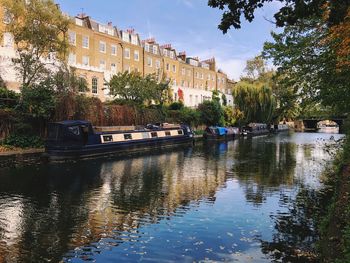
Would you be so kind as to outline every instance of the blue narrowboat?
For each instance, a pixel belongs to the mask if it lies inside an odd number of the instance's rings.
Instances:
[[[141,152],[150,148],[159,148],[188,143],[193,143],[193,133],[190,127],[186,125],[147,125],[146,127],[129,130],[119,130],[107,129],[107,131],[98,131],[92,127],[91,123],[87,121],[73,120],[71,121],[65,121],[50,123],[48,126],[48,134],[45,147],[48,156],[50,160],[60,160],[80,158],[88,158],[97,156],[112,155],[121,155],[130,152]]]
[[[243,136],[252,137],[257,136],[268,135],[270,132],[267,124],[261,123],[250,123],[242,129],[241,135]]]
[[[232,140],[239,136],[239,128],[233,127],[224,127],[214,126],[210,126],[206,128],[204,132],[203,137],[208,140]]]

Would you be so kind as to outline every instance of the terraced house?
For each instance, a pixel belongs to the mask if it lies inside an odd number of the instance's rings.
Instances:
[[[215,57],[202,61],[196,57],[187,57],[185,52],[178,52],[169,44],[159,45],[153,37],[142,41],[134,29],[121,30],[111,23],[101,24],[85,14],[80,14],[72,18],[72,24],[68,32],[68,37],[70,48],[67,60],[68,65],[75,68],[78,76],[86,80],[88,84],[89,91],[85,92],[89,96],[95,96],[104,101],[112,99],[105,83],[109,81],[111,77],[119,72],[130,71],[135,71],[144,76],[155,73],[159,80],[164,79],[169,80],[173,93],[174,101],[182,100],[186,106],[196,107],[200,103],[207,99],[211,99],[212,91],[216,90],[225,95],[229,104],[233,105],[233,100],[229,86],[227,75],[216,68]],[[16,51],[11,34],[4,31],[9,18],[0,6],[0,29],[3,33],[0,48],[0,73],[10,89],[19,91],[19,82],[14,68],[11,59],[16,56]]]

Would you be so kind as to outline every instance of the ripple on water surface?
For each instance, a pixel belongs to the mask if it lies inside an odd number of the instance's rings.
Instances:
[[[305,243],[312,248],[314,224],[307,216],[308,200],[313,200],[315,193],[320,188],[319,176],[329,158],[328,152],[324,150],[324,145],[340,138],[337,134],[332,138],[328,135],[310,133],[273,136],[239,140],[227,143],[201,144],[192,149],[175,150],[120,160],[91,160],[68,164],[55,164],[4,170],[0,176],[0,262],[27,262],[56,261],[78,262],[85,261],[108,262],[123,261],[127,262],[140,260],[153,262],[182,261],[186,262],[207,261],[269,262],[273,259],[288,259],[287,251],[291,244],[290,236],[299,235],[301,244],[294,244],[298,249]],[[296,219],[305,229],[296,228],[294,224]]]

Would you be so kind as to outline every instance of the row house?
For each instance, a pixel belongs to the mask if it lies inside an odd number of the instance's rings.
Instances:
[[[174,96],[174,100],[184,99],[185,105],[194,107],[205,100],[211,98],[212,91],[217,90],[222,93],[231,96],[227,75],[221,71],[216,71],[216,63],[214,58],[202,61],[195,57],[187,57],[185,52],[177,52],[170,44],[160,45],[152,38],[141,41],[139,35],[132,29],[120,30],[111,23],[103,24],[95,21],[84,13],[72,18],[72,24],[68,32],[68,39],[70,46],[67,61],[68,65],[76,69],[76,74],[87,81],[89,90],[85,92],[89,96],[95,96],[104,101],[111,99],[106,84],[116,73],[136,71],[142,75],[155,74],[159,80],[166,79],[170,81]],[[0,17],[3,22],[0,25],[0,32],[3,32],[0,49],[0,60],[1,68],[11,69],[10,65],[3,67],[11,62],[11,57],[15,57],[15,49],[11,34],[5,32],[5,28],[8,18],[0,6]],[[0,72],[10,88],[14,89],[18,88],[18,82],[13,66],[11,72]],[[232,97],[227,100],[232,103]]]

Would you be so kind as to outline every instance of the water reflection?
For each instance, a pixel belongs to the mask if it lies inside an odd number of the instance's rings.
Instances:
[[[288,238],[294,242],[293,233],[299,231],[288,227],[300,213],[299,206],[319,185],[318,175],[324,165],[322,162],[327,155],[322,149],[322,140],[319,146],[311,137],[279,135],[270,137],[248,139],[226,143],[199,144],[193,149],[184,149],[119,160],[92,160],[70,164],[41,165],[0,171],[0,262],[13,262],[70,261],[90,260],[105,261],[130,261],[143,260],[158,261],[162,259],[188,261],[209,259],[214,260],[268,262],[281,256],[271,251],[287,251],[290,246]],[[308,230],[313,228],[312,221],[309,225],[302,216],[296,226],[305,225]],[[305,244],[305,239],[313,233],[307,233],[299,242]]]

